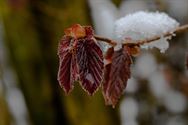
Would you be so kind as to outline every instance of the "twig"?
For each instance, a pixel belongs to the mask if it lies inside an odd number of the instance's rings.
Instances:
[[[108,38],[106,38],[99,36],[96,35],[94,36],[97,40],[102,41],[111,45],[114,46],[118,43]]]
[[[148,43],[150,43],[157,40],[161,39],[161,36],[155,36],[149,39],[141,40],[134,41],[128,40],[130,41],[124,41],[123,43],[124,45],[133,46],[138,46]],[[164,34],[163,33],[163,37],[173,36],[173,34],[176,34],[187,31],[188,29],[188,24],[184,25],[183,25],[179,27],[172,32],[168,32]],[[107,43],[113,46],[117,45],[117,42],[108,38],[106,38],[98,36],[94,36],[96,39]]]

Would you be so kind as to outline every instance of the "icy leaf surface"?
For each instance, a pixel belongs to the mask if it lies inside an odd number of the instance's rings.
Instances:
[[[103,94],[105,101],[105,103],[108,105],[112,105],[114,108],[118,100],[122,94],[124,89],[126,88],[127,82],[127,81],[130,77],[130,73],[131,57],[127,48],[128,47],[125,47],[117,51],[113,51],[112,48],[109,49],[107,53],[106,59],[109,60],[111,60],[111,63],[110,63],[105,66],[104,77],[103,86],[102,84],[103,90]]]
[[[114,25],[114,33],[117,38],[120,42],[126,39],[126,38],[130,38],[133,40],[141,40],[150,38],[156,36],[162,36],[164,33],[169,32],[173,32],[179,25],[179,23],[175,20],[164,13],[154,12],[148,12],[141,11],[131,14],[128,15],[117,20]],[[143,45],[142,48],[151,48],[155,47],[159,49],[160,49],[161,52],[164,52],[169,46],[167,39],[162,37],[161,39],[151,43]],[[171,37],[167,38],[170,39],[170,38]]]

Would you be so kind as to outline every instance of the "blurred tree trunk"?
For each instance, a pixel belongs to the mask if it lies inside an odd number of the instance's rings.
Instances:
[[[104,104],[101,93],[97,92],[94,97],[90,97],[77,86],[76,85],[73,93],[68,96],[64,96],[64,94],[60,88],[57,81],[58,60],[57,51],[57,46],[65,28],[75,23],[79,23],[83,25],[87,25],[91,22],[89,18],[89,11],[86,0],[15,0],[9,0],[6,2],[0,0],[1,5],[0,10],[3,16],[7,45],[11,54],[12,64],[15,68],[19,79],[19,84],[24,94],[31,120],[34,125],[60,125],[64,124],[81,125],[110,125],[119,124],[119,121],[117,111],[107,107]]]

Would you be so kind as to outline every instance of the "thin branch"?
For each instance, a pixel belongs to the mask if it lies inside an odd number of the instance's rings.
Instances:
[[[113,46],[114,46],[118,43],[116,42],[115,41],[108,38],[106,38],[99,36],[95,35],[94,37],[98,40],[109,44]]]
[[[133,46],[139,46],[144,44],[153,42],[157,40],[161,39],[161,36],[155,36],[149,39],[141,40],[134,41],[128,40],[130,41],[124,41],[123,43],[124,45]],[[179,27],[172,32],[168,32],[164,34],[163,33],[163,37],[167,37],[172,36],[175,34],[176,34],[187,31],[188,29],[188,24],[184,25],[183,25]],[[117,45],[117,42],[108,38],[101,37],[99,36],[95,36],[96,39],[101,41],[104,42],[105,42],[113,46]]]

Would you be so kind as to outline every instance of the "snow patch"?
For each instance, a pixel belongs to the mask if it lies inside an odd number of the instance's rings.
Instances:
[[[138,11],[140,12],[138,12],[131,14],[128,15],[117,20],[114,25],[114,33],[116,37],[117,41],[121,42],[120,43],[126,39],[124,38],[130,38],[133,40],[142,40],[150,38],[156,36],[162,36],[164,33],[169,32],[173,32],[179,25],[179,23],[174,19],[168,16],[166,13],[154,12]],[[167,50],[169,46],[169,42],[166,40],[170,38],[165,38],[161,37],[161,39],[149,44],[148,43],[142,46],[142,48],[151,48],[155,47],[159,49],[160,49],[161,52],[165,52],[165,50]]]

